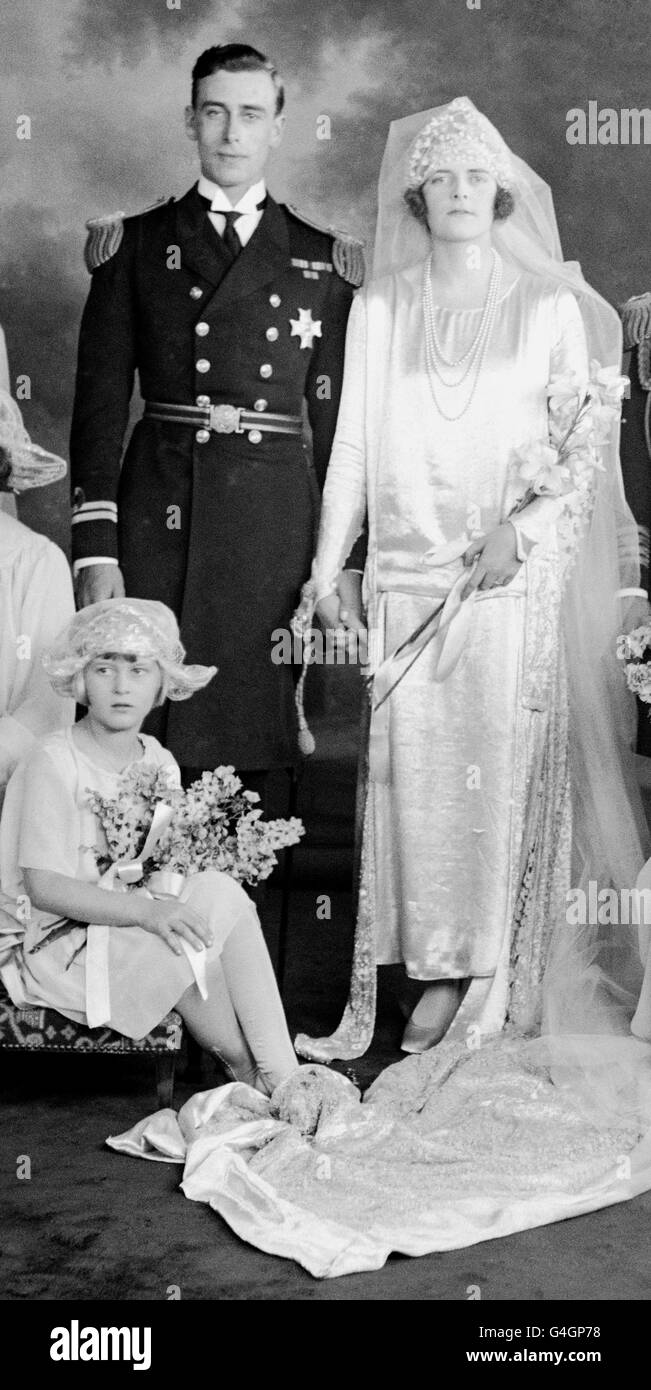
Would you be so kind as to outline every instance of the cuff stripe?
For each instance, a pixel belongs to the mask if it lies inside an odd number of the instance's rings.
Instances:
[[[80,514],[76,512],[72,515],[71,524],[75,525],[86,522],[99,521],[99,520],[110,521],[117,525],[117,510],[112,511],[102,508],[96,508]]]
[[[73,512],[75,517],[80,518],[100,510],[111,514],[117,517],[117,503],[109,499],[104,499],[98,498],[91,501],[87,501],[73,506]]]

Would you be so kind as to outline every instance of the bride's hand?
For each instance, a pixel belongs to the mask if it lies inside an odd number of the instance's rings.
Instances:
[[[352,632],[357,633],[358,652],[359,660],[363,665],[367,660],[367,633],[362,616],[361,597],[361,577],[355,572],[343,572],[338,585],[338,592],[325,596],[316,606],[315,612],[326,632],[330,631],[335,634],[335,641],[344,643],[348,640],[346,634]]]
[[[362,573],[356,570],[342,570],[337,585],[337,591],[340,601],[340,621],[349,629],[358,631],[364,629],[362,590]]]
[[[339,618],[341,603],[338,593],[332,593],[321,599],[316,605],[315,612],[325,630],[331,629],[335,629],[340,626]]]
[[[460,597],[465,598],[473,591],[479,588],[483,591],[504,586],[517,574],[522,562],[518,560],[516,551],[517,541],[515,528],[507,522],[497,527],[486,535],[478,538],[470,544],[463,556],[464,565],[472,565],[475,561],[475,567]]]

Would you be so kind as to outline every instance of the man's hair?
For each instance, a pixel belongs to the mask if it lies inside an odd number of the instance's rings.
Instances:
[[[204,51],[197,60],[192,71],[192,107],[196,106],[198,84],[201,79],[221,70],[232,72],[251,71],[263,71],[268,73],[272,80],[276,94],[275,116],[283,111],[285,97],[283,83],[273,63],[264,55],[249,45],[231,43],[230,44],[214,46]]]
[[[422,186],[407,188],[404,193],[404,200],[413,216],[419,221],[427,225],[427,208]],[[515,202],[512,192],[498,185],[495,196],[494,205],[494,217],[496,221],[504,220],[511,215],[515,207]]]

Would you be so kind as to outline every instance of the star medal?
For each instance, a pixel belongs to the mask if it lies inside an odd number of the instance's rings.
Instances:
[[[314,337],[322,337],[322,321],[312,319],[312,308],[304,309],[298,308],[299,319],[290,319],[291,335],[300,337],[300,348],[312,348]]]

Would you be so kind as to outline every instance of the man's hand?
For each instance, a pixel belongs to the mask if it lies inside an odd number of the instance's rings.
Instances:
[[[121,571],[117,565],[97,563],[83,567],[78,573],[76,583],[76,595],[77,605],[80,609],[94,603],[113,598],[121,598],[125,596],[125,586]]]
[[[520,568],[522,562],[518,560],[516,551],[517,541],[515,529],[510,523],[506,522],[485,535],[472,542],[463,555],[464,564],[469,565],[476,561],[474,570],[460,596],[465,599],[473,590],[479,589],[483,591],[507,585]]]

